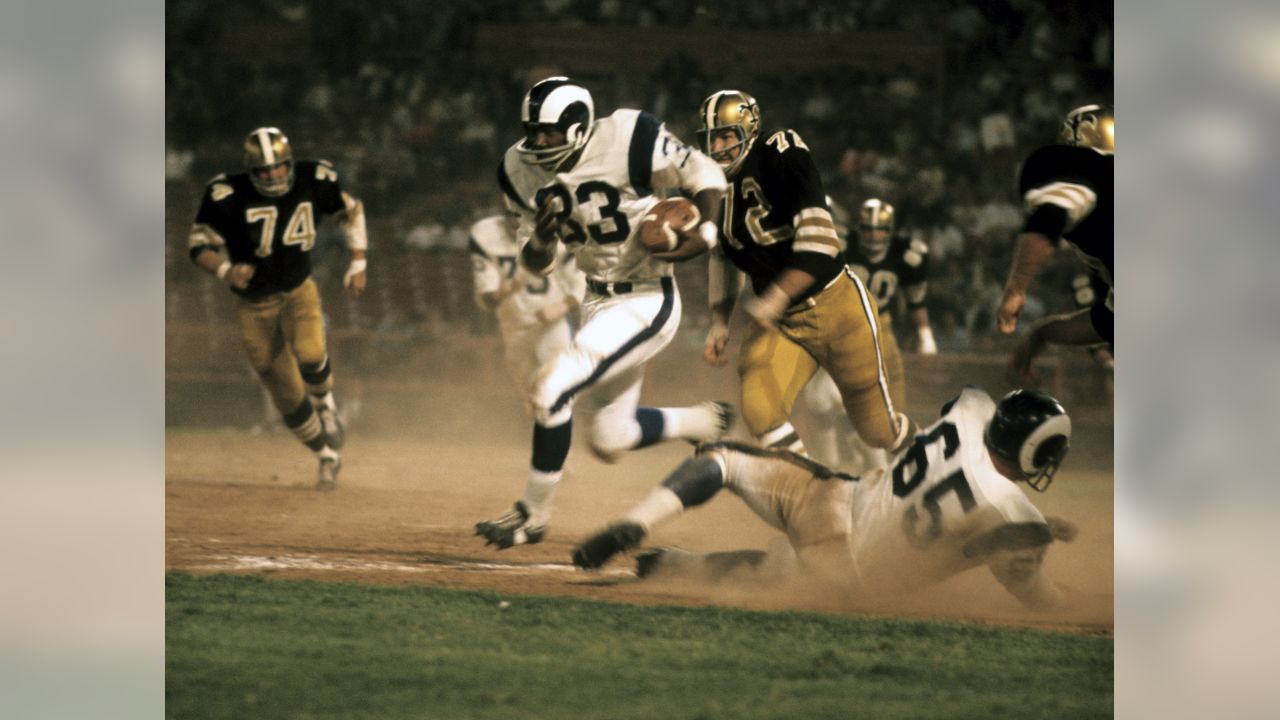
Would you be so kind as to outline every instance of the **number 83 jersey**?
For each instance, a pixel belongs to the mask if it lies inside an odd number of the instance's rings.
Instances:
[[[216,176],[208,185],[189,237],[189,251],[193,257],[203,250],[225,248],[231,263],[251,263],[256,269],[247,289],[233,291],[253,301],[272,294],[294,290],[311,275],[310,254],[315,244],[317,227],[322,218],[354,207],[356,201],[341,189],[336,171],[328,161],[295,161],[295,179],[289,191],[280,197],[268,197],[258,193],[247,173]]]
[[[605,282],[654,279],[672,275],[671,263],[655,259],[639,242],[637,230],[643,217],[658,200],[657,191],[677,188],[691,195],[706,189],[723,189],[728,185],[720,168],[707,156],[677,139],[654,116],[639,110],[621,109],[593,124],[592,134],[575,163],[556,172],[524,163],[514,146],[506,152],[497,175],[509,207],[521,214],[519,241],[522,245],[532,234],[533,219],[539,206],[553,197],[559,199],[562,209],[558,216],[562,240],[576,255],[578,266],[588,277]]]
[[[967,388],[946,406],[940,420],[917,434],[912,444],[894,458],[887,468],[859,479],[852,503],[855,555],[861,576],[873,586],[909,590],[937,582],[965,570],[988,563],[995,550],[1016,550],[1046,545],[1050,533],[1040,512],[1016,484],[996,471],[985,448],[984,432],[995,411],[995,403],[986,393],[974,388]]]

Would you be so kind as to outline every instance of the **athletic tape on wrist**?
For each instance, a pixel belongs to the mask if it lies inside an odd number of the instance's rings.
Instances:
[[[224,260],[215,271],[216,277],[220,280],[225,280],[227,275],[232,267],[232,263],[228,260]]]
[[[344,276],[344,287],[349,285],[354,276],[367,270],[367,259],[363,258],[351,260],[350,264]]]
[[[714,249],[718,244],[719,234],[715,224],[709,220],[705,220],[698,227],[698,232],[701,237],[707,246],[707,250]]]

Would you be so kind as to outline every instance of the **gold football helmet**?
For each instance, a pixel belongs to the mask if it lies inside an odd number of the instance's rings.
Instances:
[[[1115,139],[1114,135],[1115,117],[1113,109],[1097,104],[1091,104],[1076,108],[1068,113],[1064,120],[1061,139],[1069,145],[1092,148],[1099,151],[1109,153],[1115,153]]]
[[[703,150],[722,167],[726,175],[732,175],[741,165],[750,151],[761,130],[760,111],[755,99],[744,92],[729,89],[716,92],[702,103],[699,113],[699,126],[698,137]],[[737,137],[737,143],[712,152],[712,140],[714,135],[723,130],[732,130]],[[731,153],[735,149],[740,149],[736,157]]]
[[[860,210],[858,239],[859,247],[871,262],[880,262],[887,254],[895,223],[895,206],[874,197],[864,202]]]
[[[249,133],[244,144],[244,164],[256,189],[265,196],[276,197],[284,195],[291,189],[294,179],[294,166],[292,149],[288,139],[277,127],[260,127]]]

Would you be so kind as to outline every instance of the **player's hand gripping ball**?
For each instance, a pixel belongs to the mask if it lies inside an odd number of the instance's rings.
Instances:
[[[640,240],[646,249],[654,253],[672,252],[682,244],[683,238],[676,232],[687,233],[693,231],[700,221],[700,214],[695,204],[688,199],[677,197],[663,200],[653,206],[643,219],[640,226]]]

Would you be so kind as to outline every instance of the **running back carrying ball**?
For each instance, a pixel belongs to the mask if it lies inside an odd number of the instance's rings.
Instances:
[[[692,231],[700,221],[700,213],[693,202],[682,197],[675,197],[663,200],[653,206],[644,217],[640,227],[640,239],[645,248],[654,253],[661,253],[673,251],[680,245],[680,239],[675,230]]]

